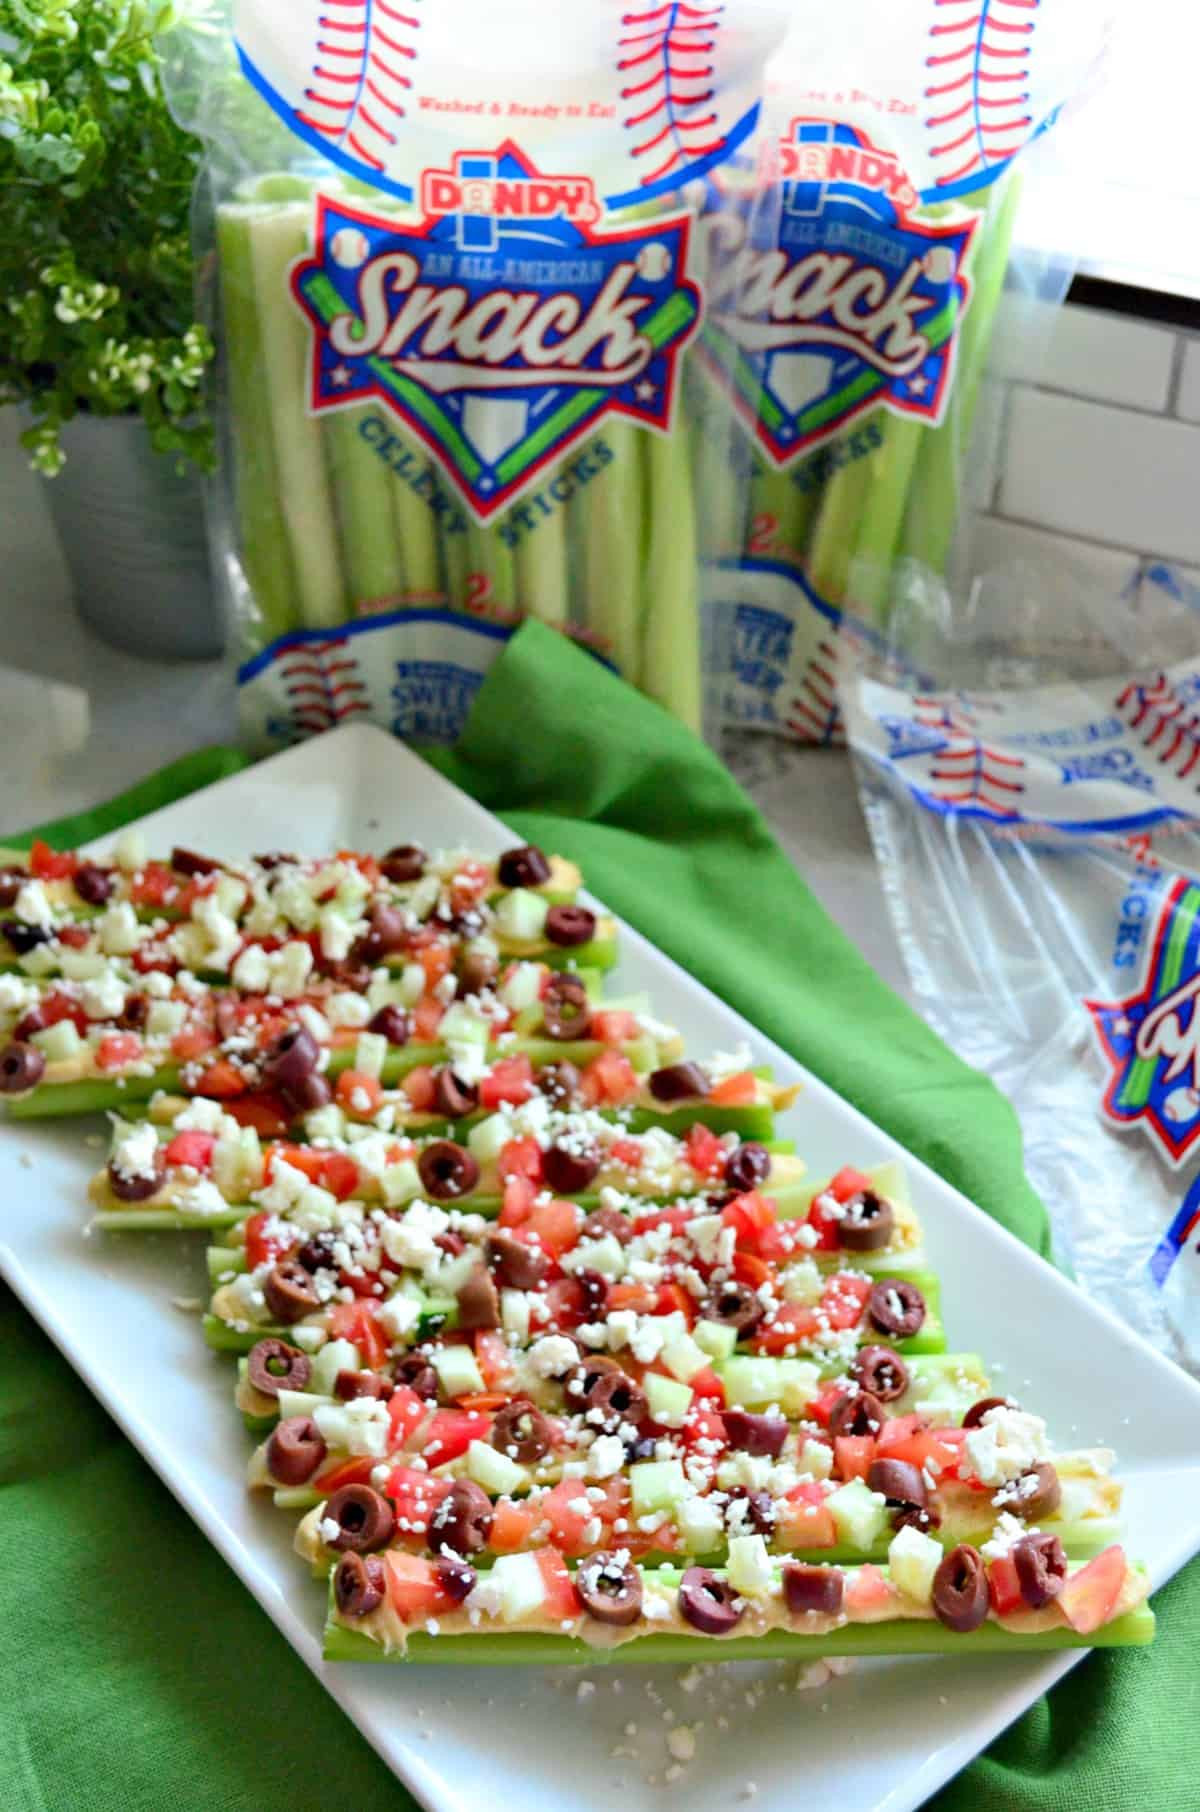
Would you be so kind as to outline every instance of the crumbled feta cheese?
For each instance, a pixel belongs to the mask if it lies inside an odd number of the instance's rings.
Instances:
[[[81,989],[81,1003],[89,1019],[97,1021],[116,1019],[124,1009],[126,998],[126,987],[115,973],[109,971],[83,983]]]
[[[265,993],[269,990],[271,973],[270,957],[260,944],[250,944],[238,956],[232,969],[232,979],[237,987],[249,993]]]
[[[49,929],[53,923],[53,911],[42,881],[33,878],[19,888],[13,908],[14,916],[24,924]]]
[[[420,1322],[421,1306],[416,1298],[397,1292],[376,1310],[376,1321],[394,1341],[402,1340]]]
[[[130,1180],[155,1175],[159,1144],[155,1127],[148,1120],[117,1131],[110,1161],[113,1169],[121,1176]]]
[[[612,1477],[621,1472],[625,1462],[625,1449],[620,1437],[614,1434],[600,1435],[592,1444],[587,1457],[587,1476],[599,1479]]]
[[[1004,1405],[987,1411],[980,1425],[969,1431],[965,1444],[974,1471],[983,1484],[995,1486],[1005,1484],[1032,1469],[1047,1453],[1045,1421],[1036,1415]]]
[[[566,1372],[576,1361],[578,1356],[574,1342],[563,1336],[551,1335],[540,1338],[532,1345],[525,1357],[526,1367],[537,1377],[549,1379]]]

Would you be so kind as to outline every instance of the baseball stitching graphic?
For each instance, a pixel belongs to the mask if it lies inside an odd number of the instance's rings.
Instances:
[[[1155,759],[1180,779],[1188,777],[1200,762],[1200,715],[1169,682],[1164,674],[1159,674],[1149,685],[1130,682],[1118,696],[1116,708],[1130,728],[1141,731],[1142,747],[1153,752]]]
[[[331,728],[356,715],[371,712],[366,687],[358,674],[358,665],[346,636],[284,648],[281,654],[279,668],[290,705],[290,723],[298,735],[312,735]]]
[[[926,61],[931,78],[923,93],[931,111],[925,122],[934,140],[929,153],[938,166],[937,188],[981,186],[989,174],[1002,168],[1025,143],[1035,122],[1029,108],[1030,52],[1040,0],[934,0],[936,20],[930,29],[931,49]]]
[[[348,151],[374,171],[384,170],[386,150],[398,142],[390,124],[404,117],[406,92],[413,85],[404,65],[417,55],[410,38],[420,27],[420,20],[386,0],[324,0],[327,11],[322,15],[310,85],[305,89],[303,109],[297,111],[298,121],[316,131],[335,148]]]
[[[810,660],[790,705],[790,714],[786,720],[787,728],[802,741],[841,746],[845,741],[845,732],[836,696],[836,683],[834,672],[837,657],[832,639],[824,636],[818,644],[815,656]]]
[[[727,145],[713,101],[716,93],[714,53],[722,5],[704,7],[672,0],[649,11],[625,13],[621,22],[619,72],[632,78],[621,90],[621,100],[635,106],[623,123],[628,131],[646,130],[648,135],[634,144],[632,155],[652,159],[640,179],[644,187],[675,173],[680,166],[717,155]]]

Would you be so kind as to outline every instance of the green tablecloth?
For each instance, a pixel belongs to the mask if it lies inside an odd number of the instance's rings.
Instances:
[[[412,1803],[10,1294],[0,1287],[0,1800],[2,1812],[160,1812],[177,1805],[205,1812],[379,1812]],[[876,977],[796,876],[746,796],[689,733],[560,638],[530,624],[510,643],[481,691],[460,749],[437,764],[522,835],[578,859],[597,893],[726,1000],[1036,1249],[1048,1252],[1047,1217],[1023,1177],[1019,1133],[1011,1110],[988,1081],[962,1064]],[[939,1812],[1067,1812],[1199,1804],[1180,1795],[1181,1721],[1192,1691],[1187,1641],[1200,1609],[1200,1572],[1194,1567],[1159,1596],[1161,1635],[1151,1650],[1092,1656],[935,1800]],[[52,827],[50,839],[65,845],[96,835],[242,766],[237,752],[216,749],[183,760],[107,807]]]

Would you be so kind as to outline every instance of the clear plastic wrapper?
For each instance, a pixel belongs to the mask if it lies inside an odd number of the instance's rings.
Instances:
[[[883,886],[921,1011],[966,1059],[989,1073],[1011,1099],[1023,1126],[1028,1172],[1051,1212],[1058,1251],[1083,1285],[1123,1321],[1200,1373],[1200,710],[1200,598],[1167,568],[1154,567],[1121,606],[1067,586],[1047,600],[1016,574],[982,583],[960,605],[912,571],[885,638],[870,624],[846,622],[840,643],[840,697]]]

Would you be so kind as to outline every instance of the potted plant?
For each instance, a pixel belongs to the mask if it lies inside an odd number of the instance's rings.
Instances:
[[[221,640],[207,562],[200,474],[213,464],[213,434],[204,389],[212,341],[194,316],[189,214],[200,145],[174,122],[162,98],[156,37],[178,25],[177,8],[165,0],[0,0],[0,398],[22,406],[28,422],[22,437],[33,465],[43,476],[81,613],[105,637],[140,653],[215,653]]]

